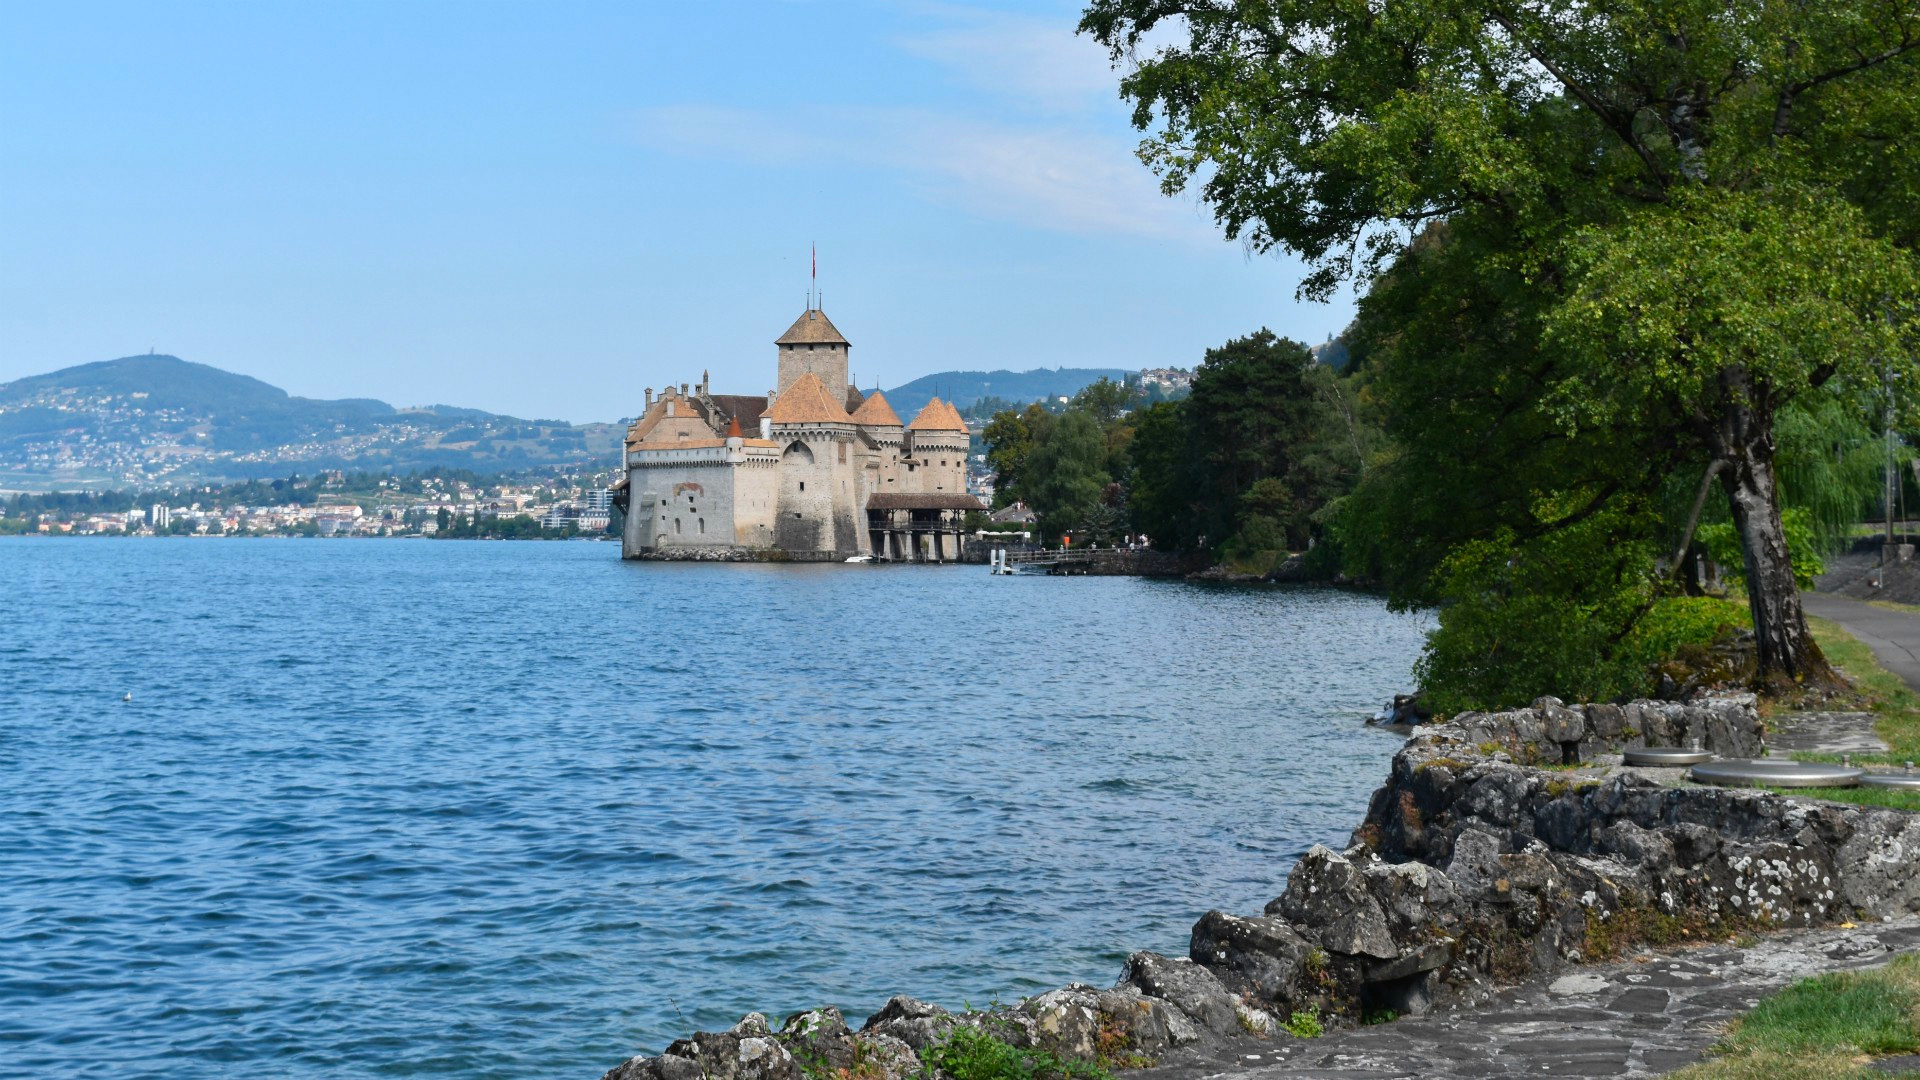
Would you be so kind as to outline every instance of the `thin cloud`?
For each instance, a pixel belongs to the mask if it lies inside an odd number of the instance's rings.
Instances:
[[[1051,19],[948,6],[937,9],[950,25],[901,37],[895,43],[905,51],[940,66],[972,85],[1030,109],[1052,112],[1078,111],[1116,101],[1119,76],[1111,67],[1105,51],[1096,42],[1075,33],[1073,19]]]
[[[1087,234],[1124,234],[1166,239],[1219,241],[1189,203],[1166,199],[1126,138],[1108,138],[1060,125],[1028,126],[988,123],[934,110],[906,108],[829,108],[790,113],[699,105],[676,105],[643,110],[640,116],[641,140],[666,152],[773,165],[830,157],[859,166],[892,171],[908,179],[931,200],[985,217],[1048,229]]]

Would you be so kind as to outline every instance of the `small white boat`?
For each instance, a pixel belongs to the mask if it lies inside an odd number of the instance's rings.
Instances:
[[[849,557],[843,561],[852,564],[863,563],[868,563],[874,561],[871,555],[863,554]]]

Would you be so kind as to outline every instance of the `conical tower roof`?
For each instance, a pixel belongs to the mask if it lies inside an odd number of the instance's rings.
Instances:
[[[776,344],[825,344],[846,346],[850,344],[827,318],[822,310],[810,308],[782,335],[776,340]]]
[[[838,401],[828,393],[818,377],[810,372],[801,376],[779,394],[774,403],[763,415],[775,424],[826,423],[849,423],[853,420]]]
[[[885,426],[900,427],[904,424],[880,391],[876,390],[851,414],[854,423],[871,427],[881,427]]]
[[[911,430],[944,431],[957,431],[964,432],[968,430],[964,421],[953,406],[934,396],[907,427]]]

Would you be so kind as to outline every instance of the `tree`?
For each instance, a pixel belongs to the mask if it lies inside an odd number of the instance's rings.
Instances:
[[[1129,387],[1104,376],[1080,390],[1070,401],[1070,407],[1088,412],[1104,427],[1111,426],[1131,404],[1135,395]]]
[[[1029,475],[1023,486],[1026,498],[1038,517],[1043,535],[1051,536],[1081,527],[1100,505],[1103,493],[1112,478],[1104,471],[1106,448],[1104,433],[1092,415],[1082,410],[1071,410],[1054,419],[1044,437],[1036,442],[1026,464]]]
[[[1022,492],[1022,485],[1026,477],[1028,459],[1037,441],[1043,438],[1052,425],[1053,417],[1038,402],[1028,406],[1023,412],[1010,409],[997,413],[982,432],[988,463],[995,473],[995,509],[1027,497]]]
[[[1190,447],[1183,402],[1159,402],[1138,411],[1128,454],[1131,467],[1128,500],[1129,515],[1134,529],[1147,535],[1155,547],[1176,548],[1188,533],[1194,512],[1191,502]]]
[[[1308,514],[1343,487],[1352,476],[1311,476],[1304,467],[1312,454],[1308,448],[1334,429],[1330,402],[1315,391],[1312,354],[1305,346],[1263,329],[1208,351],[1194,375],[1191,395],[1184,405],[1195,466],[1189,472],[1194,508],[1188,530],[1194,544],[1204,535],[1213,546],[1236,536],[1250,513],[1261,518],[1261,542],[1278,541],[1270,550],[1306,546]],[[1289,507],[1283,516],[1274,514],[1276,498]],[[1247,496],[1265,481],[1261,496],[1248,503]]]
[[[1895,339],[1913,318],[1913,198],[1920,189],[1916,76],[1920,23],[1909,5],[1883,0],[1807,5],[1768,0],[1736,8],[1671,0],[1602,9],[1572,0],[1429,0],[1381,6],[1302,0],[1093,0],[1080,24],[1121,58],[1170,20],[1182,33],[1122,80],[1139,128],[1156,130],[1141,151],[1172,191],[1198,179],[1225,232],[1257,249],[1287,248],[1312,264],[1302,292],[1322,298],[1349,277],[1375,281],[1391,266],[1429,284],[1407,314],[1420,336],[1452,337],[1451,367],[1472,352],[1492,366],[1491,389],[1506,411],[1452,392],[1442,398],[1552,470],[1533,485],[1552,508],[1526,527],[1533,537],[1580,527],[1630,493],[1657,491],[1682,461],[1712,467],[1742,539],[1762,677],[1823,678],[1830,672],[1805,630],[1786,545],[1772,451],[1779,408],[1801,395],[1843,392],[1879,366],[1911,367]],[[1433,222],[1452,258],[1428,259],[1408,241]],[[1591,470],[1543,445],[1556,439],[1602,451]],[[1472,501],[1459,476],[1427,477],[1457,508]],[[1520,517],[1508,482],[1488,511]],[[1480,326],[1439,300],[1470,301]],[[1645,452],[1639,476],[1617,444]],[[1615,446],[1589,436],[1605,422]]]

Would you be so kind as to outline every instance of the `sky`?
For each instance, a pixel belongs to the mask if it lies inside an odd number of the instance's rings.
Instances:
[[[644,389],[711,376],[716,392],[764,393],[774,377],[774,340],[804,309],[814,246],[823,308],[852,343],[852,368],[861,386],[891,386],[946,369],[1195,366],[1207,348],[1262,327],[1314,344],[1341,330],[1353,305],[1297,301],[1300,264],[1229,243],[1194,197],[1167,197],[1133,152],[1139,141],[1103,50],[1073,32],[1078,7],[1055,3],[712,2],[699,4],[408,0],[133,4],[5,2],[0,48],[0,381],[151,349],[261,378],[302,396],[380,398],[397,405],[450,404],[581,423],[636,414]]]

